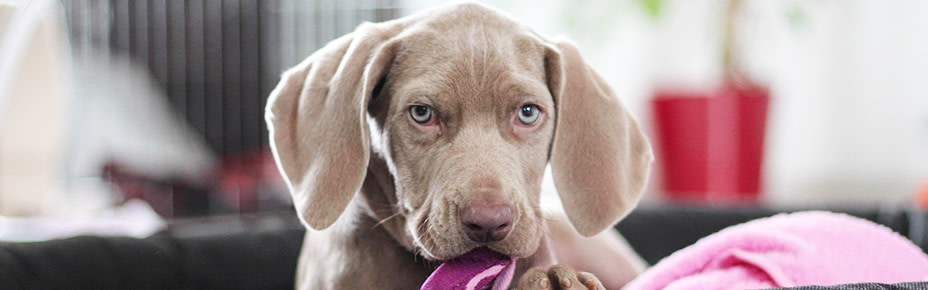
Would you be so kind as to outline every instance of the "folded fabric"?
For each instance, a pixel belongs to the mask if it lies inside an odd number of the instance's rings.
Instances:
[[[512,258],[485,248],[479,248],[441,264],[422,285],[421,290],[482,290],[491,289],[496,290],[507,288],[513,277],[515,264]]]
[[[928,256],[908,240],[887,228],[869,221],[842,214],[817,211],[778,215],[756,220],[728,228],[702,239],[694,244],[667,257],[625,286],[623,290],[672,290],[695,289],[705,290],[738,289],[755,289],[773,287],[791,287],[803,285],[831,285],[866,282],[889,283],[924,281],[928,278]]]

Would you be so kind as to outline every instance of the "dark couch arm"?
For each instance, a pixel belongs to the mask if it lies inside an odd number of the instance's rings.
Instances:
[[[116,237],[93,237],[87,236],[33,243],[0,243],[0,284],[2,289],[239,289],[293,289],[294,271],[304,232],[298,229],[268,232],[242,233],[204,237],[181,238],[163,233],[144,239]]]

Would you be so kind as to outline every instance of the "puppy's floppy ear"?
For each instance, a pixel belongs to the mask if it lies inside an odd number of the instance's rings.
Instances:
[[[546,48],[545,62],[549,88],[553,95],[556,105],[556,127],[550,157],[554,182],[568,217],[578,232],[585,236],[592,236],[611,226],[633,209],[642,194],[652,157],[650,145],[632,117],[602,78],[585,63],[574,45],[566,41],[557,41],[555,45]]]
[[[302,222],[313,229],[321,230],[334,223],[360,188],[365,177],[370,156],[366,108],[374,88],[380,79],[385,76],[393,60],[398,41],[391,40],[399,28],[385,24],[374,24],[364,23],[354,32],[331,42],[298,65],[284,73],[278,86],[271,92],[266,109],[266,118],[269,128],[272,151],[279,168],[292,194],[296,209]]]

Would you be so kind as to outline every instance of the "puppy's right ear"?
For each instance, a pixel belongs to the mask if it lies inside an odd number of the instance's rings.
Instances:
[[[331,42],[295,67],[285,72],[279,85],[271,92],[266,109],[266,120],[268,124],[271,148],[279,169],[291,192],[296,209],[302,222],[313,229],[325,229],[335,222],[361,186],[366,175],[370,151],[366,108],[374,88],[379,80],[386,75],[393,60],[398,41],[391,40],[399,29],[395,23],[363,24],[354,32]]]
[[[584,60],[575,45],[565,39],[554,42],[546,50],[546,69],[548,73],[549,85],[556,104],[556,126],[550,159],[554,182],[568,217],[578,232],[585,236],[593,236],[612,226],[633,209],[641,196],[646,183],[652,157],[650,145],[637,123],[609,86]]]

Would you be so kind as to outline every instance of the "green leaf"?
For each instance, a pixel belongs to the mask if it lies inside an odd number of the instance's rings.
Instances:
[[[647,13],[649,15],[653,18],[658,18],[662,12],[663,4],[663,0],[640,0],[641,4]]]

